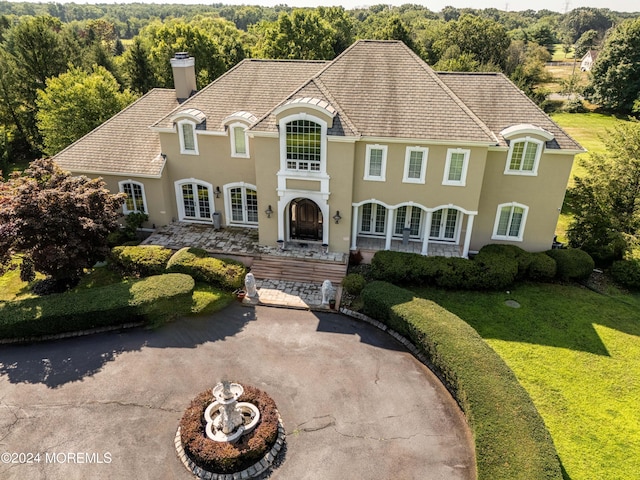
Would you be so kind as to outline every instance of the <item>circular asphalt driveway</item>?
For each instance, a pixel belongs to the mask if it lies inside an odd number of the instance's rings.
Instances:
[[[134,330],[36,344],[0,347],[0,479],[193,479],[175,455],[173,440],[179,419],[193,397],[225,377],[266,390],[277,403],[287,434],[286,460],[270,476],[276,480],[413,479],[474,480],[475,464],[471,435],[459,408],[435,376],[391,337],[369,325],[337,314],[259,307],[254,309],[235,305],[212,316],[181,320],[156,330]]]

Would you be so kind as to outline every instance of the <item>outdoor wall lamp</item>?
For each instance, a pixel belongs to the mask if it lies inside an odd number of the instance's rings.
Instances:
[[[270,205],[268,205],[268,207],[265,211],[266,214],[269,219],[273,213],[272,206]]]
[[[214,191],[215,195],[216,198],[220,198],[221,191],[219,186],[217,186],[215,192]]]
[[[336,224],[338,224],[342,217],[340,216],[339,209],[333,217],[332,217],[335,221]]]

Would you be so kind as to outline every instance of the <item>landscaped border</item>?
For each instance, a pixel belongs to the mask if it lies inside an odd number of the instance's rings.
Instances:
[[[368,322],[390,334],[404,345],[437,375],[461,407],[474,436],[478,480],[559,480],[563,478],[560,462],[549,432],[529,396],[505,362],[489,346],[472,327],[455,315],[431,301],[414,297],[412,292],[385,282],[371,282],[363,292],[366,313],[376,316],[377,320],[342,308],[343,313]]]

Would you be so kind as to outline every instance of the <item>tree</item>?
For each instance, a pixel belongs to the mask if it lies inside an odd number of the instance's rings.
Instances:
[[[33,278],[33,269],[45,274],[62,290],[76,284],[85,269],[106,258],[108,254],[107,235],[117,228],[124,194],[110,194],[101,179],[90,179],[86,177],[75,177],[59,168],[49,158],[33,161],[23,176],[13,175],[8,181],[0,181],[0,267],[6,268],[14,255],[20,254],[23,258],[21,276],[26,279]]]
[[[640,122],[634,121],[617,124],[612,130],[608,130],[604,140],[607,152],[603,154],[592,153],[587,160],[581,162],[587,173],[580,177],[575,177],[575,186],[569,190],[569,206],[574,215],[568,234],[571,246],[582,248],[593,256],[597,261],[606,262],[621,258],[626,249],[637,242],[640,226]]]
[[[338,55],[348,48],[353,43],[354,37],[353,33],[354,27],[354,23],[352,17],[347,13],[343,7],[318,7],[317,11],[320,17],[330,24],[334,31],[333,42],[334,57]]]
[[[640,98],[640,18],[623,22],[612,30],[605,40],[597,59],[591,70],[592,80],[585,94],[589,100],[615,112],[626,113],[632,113],[634,106],[634,102]]]
[[[276,22],[261,22],[251,31],[258,33],[259,39],[254,52],[256,56],[264,58],[283,59],[303,59],[307,60],[320,59],[334,59],[334,45],[335,29],[315,11],[311,10],[295,9],[289,14],[282,12]]]
[[[37,102],[39,109],[37,116],[38,126],[44,139],[45,150],[49,155],[53,155],[83,136],[121,110],[135,99],[134,95],[129,91],[119,92],[119,85],[115,79],[104,67],[96,66],[93,72],[89,73],[77,67],[71,67],[68,72],[48,80],[46,88],[38,93],[38,98]]]
[[[459,20],[454,20],[447,23],[444,29],[442,38],[435,42],[434,47],[440,52],[440,56],[450,47],[456,44],[460,49],[461,53],[472,54],[480,64],[493,65],[499,68],[503,68],[506,60],[506,52],[511,41],[502,25],[492,20],[466,14],[461,16]]]
[[[596,30],[602,38],[605,33],[613,24],[609,11],[606,9],[600,9],[588,7],[580,7],[573,10],[566,14],[562,22],[562,27],[567,34],[571,35],[571,40],[575,43],[580,37],[584,33],[589,30]]]
[[[125,71],[128,77],[128,83],[130,88],[134,91],[143,94],[152,89],[155,85],[155,80],[151,63],[149,59],[149,54],[139,37],[136,37],[131,46],[124,54],[124,59]]]
[[[576,42],[574,48],[575,53],[574,55],[575,59],[581,58],[590,50],[597,44],[598,36],[598,32],[595,30],[589,30],[584,32]]]

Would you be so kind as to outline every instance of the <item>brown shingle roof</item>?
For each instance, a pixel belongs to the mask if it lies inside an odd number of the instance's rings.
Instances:
[[[355,43],[316,75],[315,81],[329,92],[332,105],[348,117],[348,121],[360,135],[479,142],[497,144],[497,137],[454,95],[433,70],[400,41],[382,41],[362,40]],[[253,129],[275,131],[275,118],[266,118]]]
[[[168,128],[172,126],[170,119],[173,114],[184,109],[194,108],[204,112],[207,120],[207,130],[223,130],[223,120],[236,111],[246,111],[260,118],[282,101],[287,95],[305,82],[328,63],[324,61],[274,60],[246,59],[240,63],[183,103],[173,112],[158,121],[154,126]]]
[[[520,124],[532,124],[540,127],[552,133],[556,139],[546,143],[548,148],[578,150],[583,148],[565,132],[529,98],[501,73],[477,73],[437,72],[440,78],[465,104],[469,106],[498,137],[501,145],[506,146],[506,142],[499,132],[510,126]]]
[[[174,109],[178,105],[174,89],[154,89],[92,131],[53,157],[54,161],[62,168],[70,171],[103,174],[114,173],[157,177],[161,174],[164,162],[160,155],[160,141],[157,133],[147,128],[161,116]]]

